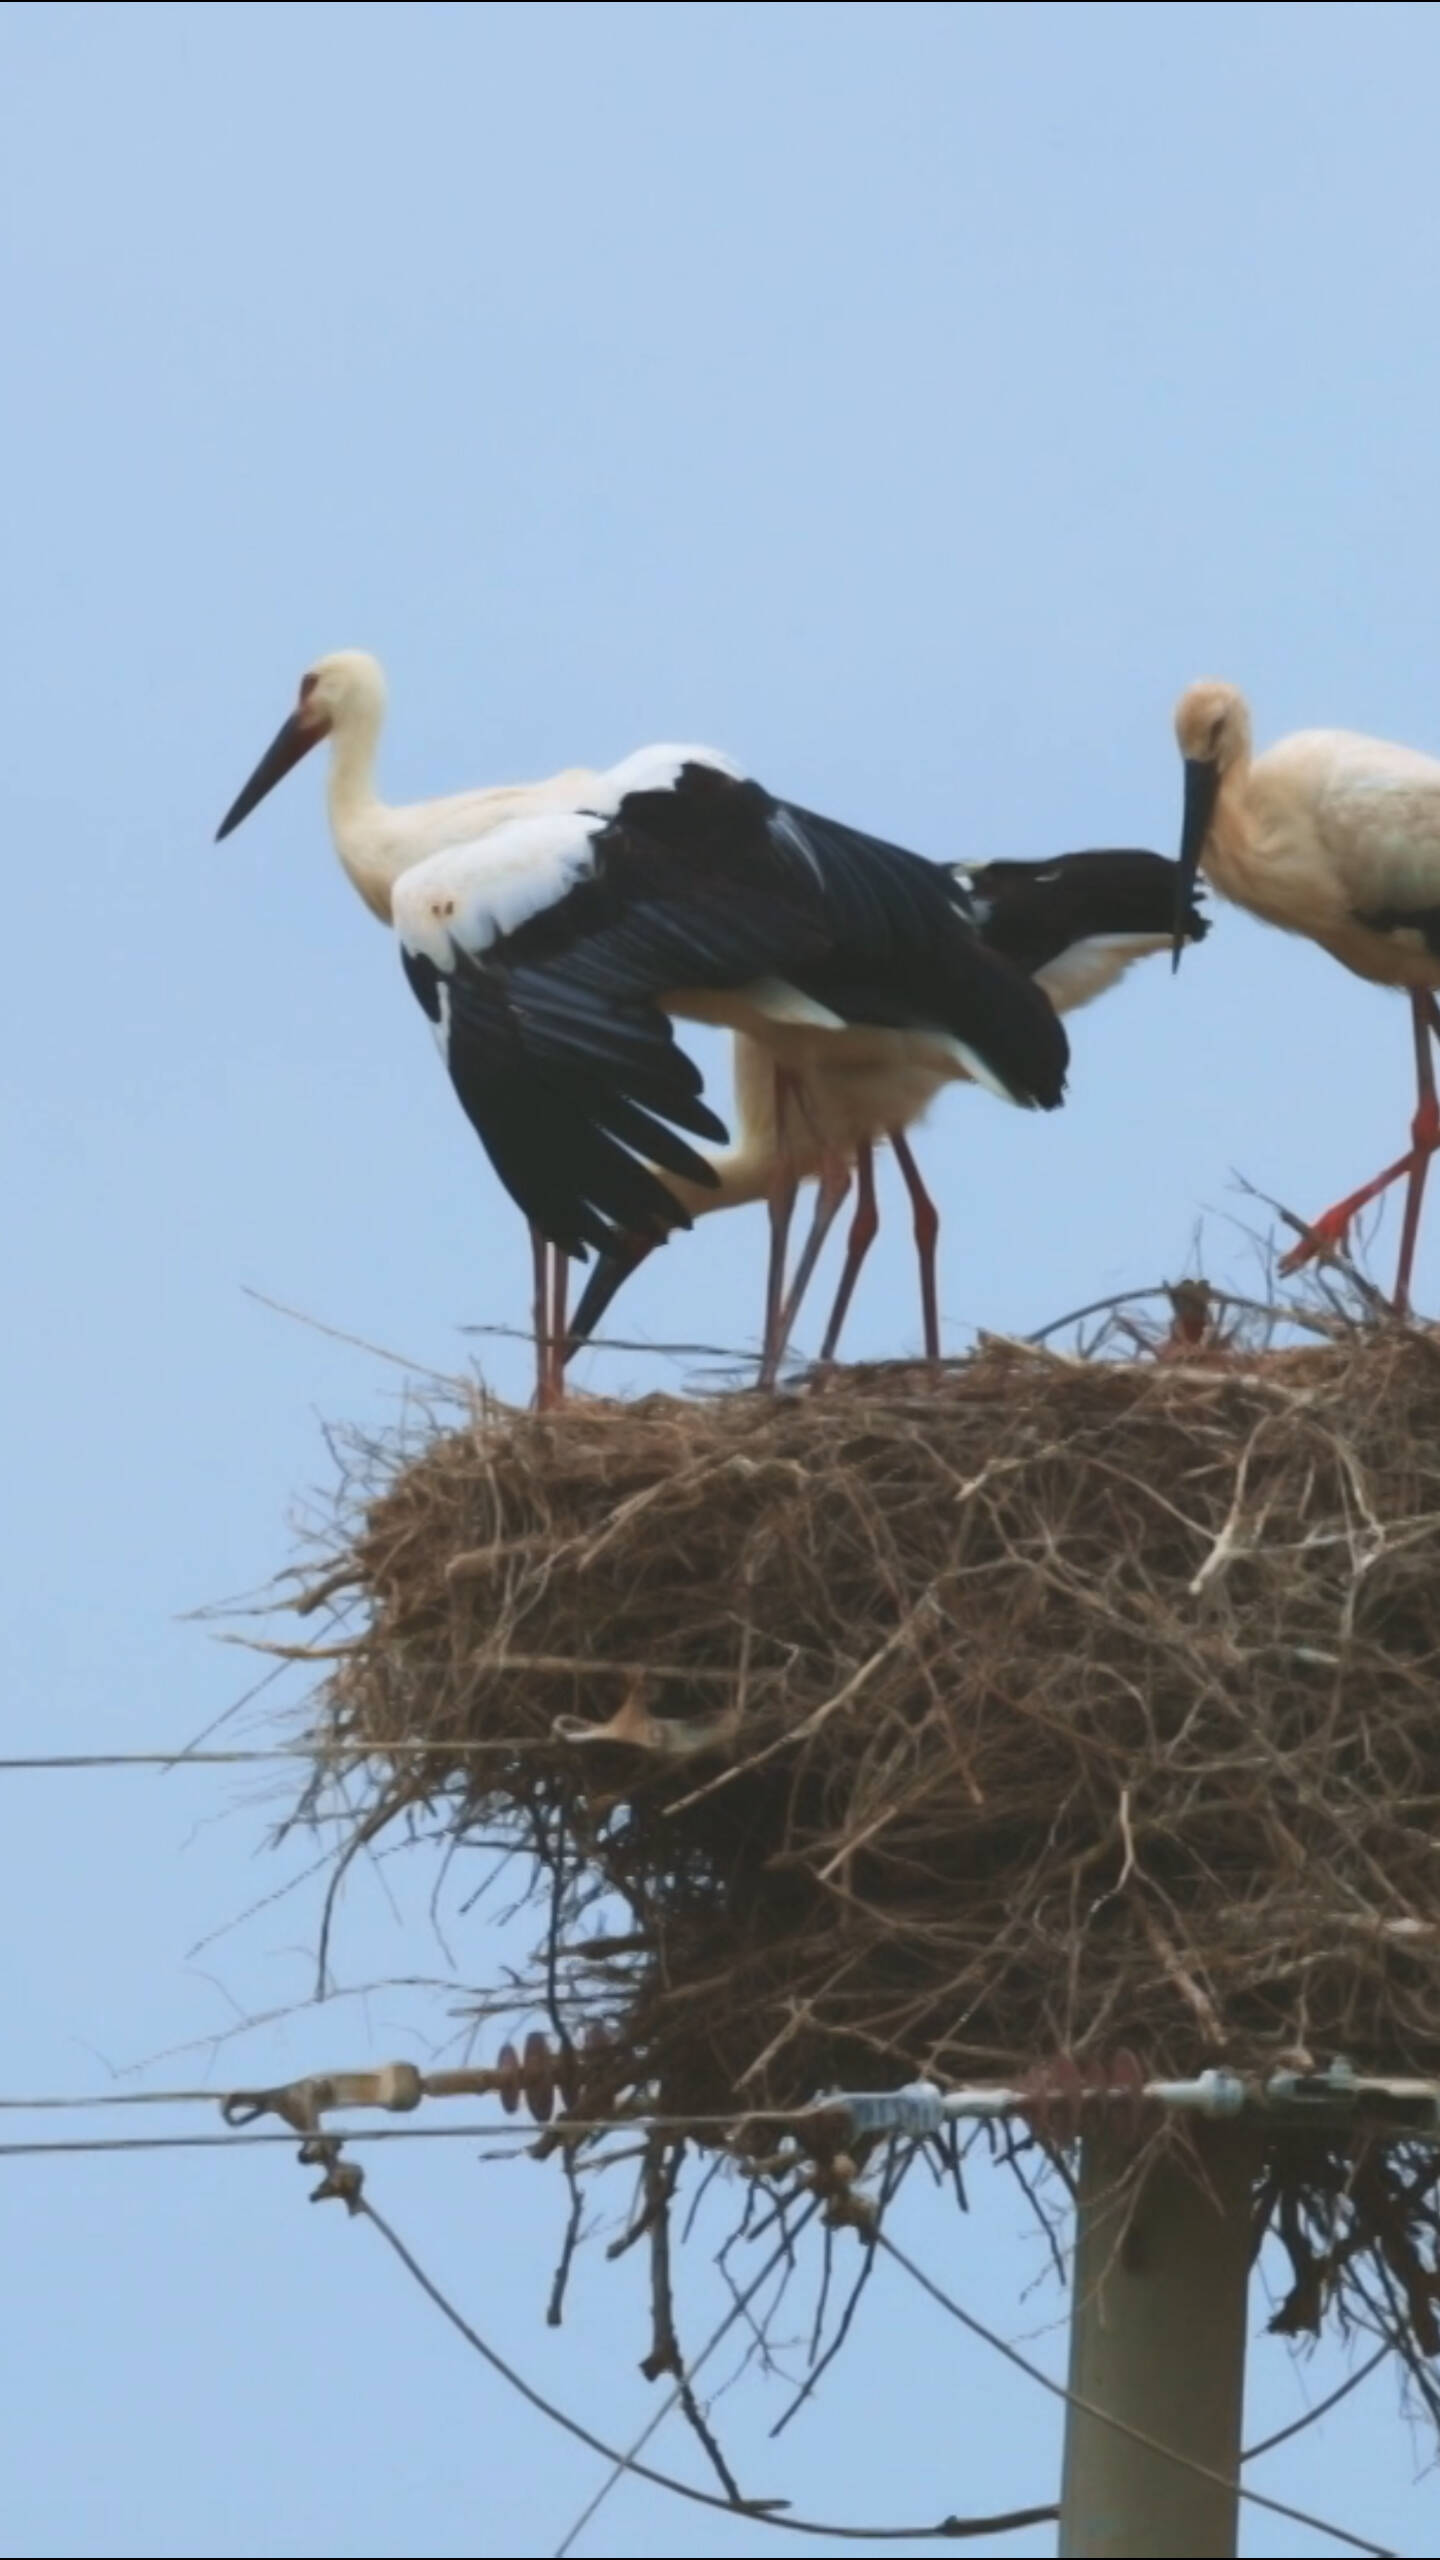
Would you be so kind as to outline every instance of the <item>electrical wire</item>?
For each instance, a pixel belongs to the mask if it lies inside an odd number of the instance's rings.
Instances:
[[[628,2471],[715,2509],[830,2538],[891,2540],[962,2539],[1053,2521],[1059,2511],[1052,2505],[967,2521],[952,2517],[926,2527],[855,2528],[798,2522],[757,2504],[740,2504],[702,2492],[651,2469],[634,2458],[777,2263],[772,2259],[735,2306],[627,2454],[608,2446],[542,2398],[472,2331],[374,2208],[363,2197],[360,2206],[461,2335],[531,2402],[612,2464],[611,2475],[559,2549],[565,2552],[618,2478]],[[84,2137],[0,2142],[0,2158],[290,2146],[303,2139],[291,2129],[240,2130],[190,2135]],[[878,2243],[948,2313],[1051,2395],[1208,2480],[1223,2478],[1071,2393],[946,2294],[882,2232]],[[436,2140],[533,2139],[529,2127],[484,2123],[360,2127],[334,2136],[348,2144]],[[0,2100],[0,2108],[39,2109],[219,2102],[215,2091],[185,2090]],[[1390,2352],[1383,2345],[1313,2408],[1241,2453],[1242,2462],[1255,2461],[1316,2423],[1363,2383]],[[1377,2560],[1395,2560],[1385,2547],[1241,2485],[1239,2496],[1288,2520],[1301,2523]],[[595,2134],[630,2130],[689,2130],[701,2125],[730,2126],[735,2116],[703,2118],[563,2119],[568,2130]]]
[[[348,2144],[422,2140],[534,2141],[547,2131],[593,2135],[662,2132],[682,2133],[709,2128],[731,2128],[741,2119],[731,2116],[701,2116],[680,2119],[642,2116],[595,2119],[560,2117],[548,2128],[534,2121],[345,2127],[326,2121],[324,2135]],[[292,2143],[309,2138],[293,2130],[257,2130],[242,2128],[214,2133],[43,2138],[0,2141],[0,2158],[231,2148]],[[213,2093],[206,2093],[209,2104],[219,2103]]]
[[[456,1759],[481,1755],[517,1757],[536,1752],[555,1752],[558,1743],[543,1735],[504,1740],[495,1739],[443,1741],[423,1737],[401,1738],[382,1744],[316,1741],[264,1747],[196,1748],[182,1746],[172,1750],[62,1753],[0,1756],[0,1774],[130,1769],[234,1766],[284,1762],[337,1763],[350,1770],[376,1758],[396,1759],[428,1752]],[[582,1667],[604,1673],[612,1670],[609,1664]],[[502,1662],[496,1669],[516,1667]]]
[[[1393,2351],[1389,2341],[1383,2341],[1377,2349],[1333,2390],[1290,2422],[1241,2452],[1242,2463],[1259,2459],[1318,2423],[1374,2373]]]
[[[1057,2400],[1189,2472],[1229,2491],[1238,2484],[1079,2396],[1055,2380],[992,2329],[962,2307],[881,2231],[877,2242],[932,2299],[975,2336]],[[1322,2518],[1272,2498],[1238,2483],[1239,2496],[1253,2505],[1326,2536],[1374,2560],[1399,2560],[1388,2547],[1354,2534]]]
[[[88,2137],[0,2142],[0,2158],[166,2152],[296,2144],[309,2138],[292,2130],[242,2130],[184,2135]],[[439,2124],[355,2128],[339,2133],[327,2126],[326,2138],[343,2140],[346,2144],[496,2138],[518,2139],[525,2129],[512,2126]],[[611,2122],[606,2130],[623,2129]]]
[[[558,2550],[564,2555],[617,2479],[627,2471],[724,2512],[759,2515],[762,2510],[711,2496],[649,2469],[633,2457],[673,2407],[684,2385],[680,2383],[626,2455],[607,2447],[536,2394],[469,2328],[375,2210],[362,2200],[362,2207],[412,2274],[470,2344],[537,2406],[611,2462],[611,2473]],[[0,1774],[159,1767],[248,1765],[336,1757],[352,1762],[370,1755],[349,1746],[298,1742],[291,1745],[162,1751],[0,1756]],[[72,2156],[264,2146],[296,2142],[294,2130],[238,2130],[210,2134],[0,2141],[0,2157]],[[956,2303],[881,2232],[878,2242],[943,2309],[1051,2394],[1200,2476],[1226,2484],[1222,2477],[1072,2394]],[[804,2524],[772,2514],[769,2520],[790,2529],[849,2539],[959,2538],[1053,2520],[1057,2510],[1050,2506],[965,2523],[952,2517],[933,2527],[875,2530]],[[0,2096],[0,2112],[29,2112],[151,2105],[219,2104],[215,2090],[167,2090],[21,2098]],[[414,2140],[519,2140],[522,2130],[511,2124],[358,2127],[339,2136],[348,2143]],[[1369,2377],[1390,2351],[1384,2344],[1319,2404],[1243,2453],[1242,2461],[1256,2460],[1317,2422]],[[564,2119],[567,2131],[589,2135],[633,2129],[678,2131],[735,2126],[742,2116],[719,2115],[700,2118]],[[1287,2520],[1307,2526],[1378,2560],[1392,2560],[1386,2548],[1241,2485],[1239,2496]],[[752,2294],[743,2295],[686,2373],[685,2383],[716,2348]],[[519,1750],[554,1748],[543,1740],[461,1745],[471,1751],[513,1754]],[[456,1746],[419,1738],[386,1747],[391,1751],[456,1750]]]
[[[718,2512],[825,2539],[882,2541],[979,2538],[1055,2520],[1055,2505],[1030,2507],[983,2518],[948,2517],[928,2526],[843,2526],[790,2516],[766,2501],[731,2501],[639,2462],[638,2454],[787,2252],[784,2243],[740,2296],[628,2452],[611,2447],[529,2385],[466,2321],[375,2207],[362,2195],[356,2210],[377,2229],[416,2283],[470,2347],[535,2409],[610,2463],[610,2473],[556,2550],[562,2560],[618,2479],[628,2474]],[[376,1755],[372,1747],[305,1741],[276,1746],[0,1755],[0,1774],[257,1765],[334,1759],[352,1765]],[[949,2315],[1051,2395],[1192,2473],[1226,2487],[1232,2485],[1219,2474],[1070,2392],[949,2296],[882,2231],[878,2243]],[[295,2144],[294,2130],[238,2130],[211,2134],[0,2141],[0,2157],[68,2156]],[[29,2112],[141,2105],[219,2104],[213,2089],[0,2099],[0,2110]],[[488,2124],[361,2127],[338,2136],[346,2142],[520,2139],[520,2127]],[[1369,2377],[1390,2352],[1384,2344],[1316,2406],[1243,2452],[1241,2461],[1255,2461],[1318,2422]],[[1388,2548],[1239,2483],[1240,2498],[1378,2560],[1395,2560]],[[451,1743],[420,1736],[385,1745],[385,1757],[426,1753],[518,1756],[523,1751],[554,1750],[548,1738]],[[634,2129],[683,2131],[701,2126],[732,2126],[743,2118],[731,2115],[682,2119],[563,2120],[567,2131],[594,2134]],[[575,1661],[564,1668],[597,1673],[620,1667]]]
[[[44,2095],[37,2097],[0,2095],[0,2112],[82,2111],[152,2105],[220,2104],[228,2093],[223,2091],[184,2088],[178,2089]]]
[[[429,2275],[381,2213],[362,2195],[355,2210],[376,2228],[419,2287],[468,2345],[530,2405],[617,2468],[694,2503],[725,2515],[816,2538],[849,2541],[911,2541],[984,2538],[1054,2519],[1054,2506],[1025,2508],[986,2518],[945,2517],[933,2525],[880,2527],[841,2525],[793,2516],[764,2501],[736,2502],[693,2486],[617,2450],[536,2390],[483,2339]]]
[[[689,2361],[681,2378],[628,2449],[624,2463],[618,2461],[556,2549],[552,2560],[566,2560],[583,2530],[613,2488],[680,2399],[787,2250],[783,2243],[751,2286],[734,2303],[699,2354]],[[1387,2342],[1383,2343],[1337,2387],[1289,2423],[1241,2451],[1241,2464],[1259,2459],[1314,2426],[1362,2384],[1392,2352]],[[1035,2514],[1033,2521],[1059,2521],[1060,2509],[1056,2506]],[[791,2237],[799,2237],[802,2222]]]
[[[0,2157],[95,2151],[187,2147],[230,2148],[238,2143],[289,2142],[304,2139],[292,2131],[237,2130],[194,2137],[98,2137],[93,2140],[39,2139],[33,2142],[0,2142]],[[225,2093],[210,2089],[187,2088],[22,2097],[0,2095],[0,2112],[80,2111],[151,2106],[219,2105]],[[1240,2459],[1247,2462],[1259,2459],[1321,2420],[1368,2379],[1392,2353],[1384,2340],[1369,2357],[1326,2396],[1283,2427],[1245,2449]],[[529,2139],[529,2127],[487,2123],[355,2128],[338,2135],[343,2141],[409,2139]],[[653,2116],[605,2119],[559,2119],[565,2130],[597,2135],[609,2131],[681,2132],[725,2129],[745,2121],[744,2117],[717,2114],[682,2118]],[[711,2350],[708,2346],[690,2369],[693,2373]]]
[[[207,2087],[44,2094],[39,2096],[0,2095],[0,2113],[81,2112],[135,2107],[201,2105],[214,2109],[242,2097],[253,2102],[305,2084],[304,2080],[265,2091]],[[553,2130],[594,2135],[612,2132],[658,2131],[671,2132],[734,2130],[758,2122],[776,2122],[773,2111],[738,2108],[679,2116],[642,2111],[591,2119],[567,2113],[554,2119]],[[488,2122],[468,2126],[430,2129],[489,2138],[512,2135],[526,2128]],[[355,2099],[326,2112],[342,2114],[364,2103]],[[238,2139],[238,2132],[201,2138],[218,2142]],[[361,2128],[342,2132],[343,2140],[362,2138]],[[434,2091],[420,2093],[439,2103]],[[422,2132],[428,2128],[410,2127],[396,2129]],[[537,2134],[546,2128],[537,2122],[532,2127]],[[293,2130],[280,2139],[297,2139]],[[328,2075],[322,2073],[311,2077],[323,2081]]]

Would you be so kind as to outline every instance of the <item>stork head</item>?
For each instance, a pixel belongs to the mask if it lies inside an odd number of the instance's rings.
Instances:
[[[1213,766],[1221,775],[1248,755],[1251,738],[1249,713],[1243,696],[1232,685],[1207,679],[1191,685],[1181,696],[1174,713],[1177,740],[1187,768],[1193,763]]]
[[[371,737],[378,731],[385,704],[384,676],[378,662],[366,652],[346,649],[318,659],[300,679],[296,704],[246,782],[217,831],[218,842],[239,826],[288,772],[325,736],[357,733]]]
[[[1186,926],[1196,878],[1225,774],[1248,758],[1251,737],[1249,715],[1243,696],[1229,684],[1208,680],[1191,685],[1181,697],[1175,711],[1175,730],[1184,765],[1184,803],[1176,891],[1175,930],[1172,966],[1177,968],[1186,937]]]

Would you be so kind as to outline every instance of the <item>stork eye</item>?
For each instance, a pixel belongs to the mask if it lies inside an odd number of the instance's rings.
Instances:
[[[301,677],[299,689],[299,699],[302,704],[314,693],[318,680],[317,674],[310,672]]]

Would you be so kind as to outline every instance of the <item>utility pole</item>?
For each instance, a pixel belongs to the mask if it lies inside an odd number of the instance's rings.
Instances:
[[[1080,2400],[1220,2477],[1211,2482],[1072,2404],[1067,2411],[1059,2547],[1062,2560],[1233,2560],[1236,2554],[1254,2142],[1242,2126],[1196,2124],[1192,2136],[1199,2159],[1185,2161],[1167,2144],[1129,2205],[1123,2189],[1127,2153],[1102,2129],[1082,2141],[1072,2299],[1069,2389]]]

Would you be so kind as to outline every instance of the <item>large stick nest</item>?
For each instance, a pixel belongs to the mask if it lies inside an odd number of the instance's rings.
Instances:
[[[1126,2047],[1152,2075],[1297,2063],[1440,2075],[1440,1343],[1391,1326],[1304,1348],[1082,1360],[995,1342],[936,1378],[913,1368],[856,1369],[791,1395],[578,1403],[549,1419],[478,1404],[418,1450],[387,1453],[325,1581],[359,1590],[364,1623],[325,1690],[318,1742],[379,1772],[365,1838],[402,1809],[437,1808],[455,1835],[511,1842],[531,1857],[548,1924],[548,2022],[565,2039],[601,2015],[608,2037],[586,2059],[579,2112],[602,2116],[637,2100],[674,2119],[794,2110],[827,2088],[1016,2077],[1061,2055],[1105,2060]],[[1309,2327],[1349,2283],[1415,2357],[1437,2349],[1433,2154],[1289,2136],[1271,2146],[1260,2193],[1289,2250],[1294,2285],[1278,2323]]]

